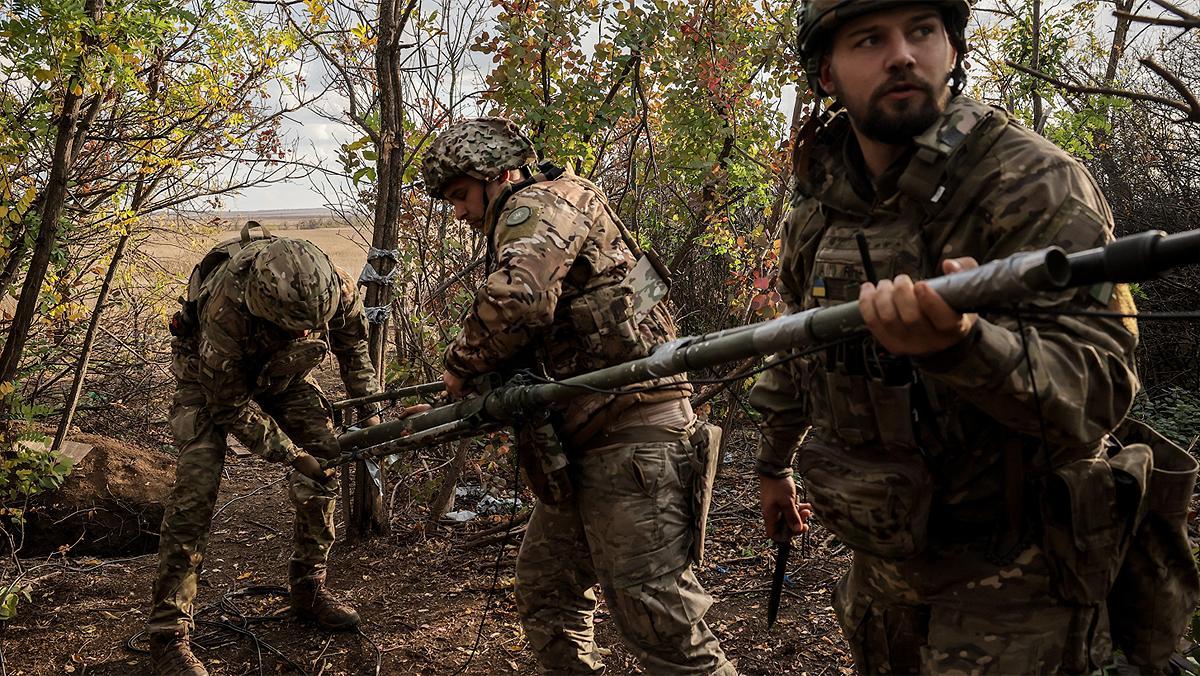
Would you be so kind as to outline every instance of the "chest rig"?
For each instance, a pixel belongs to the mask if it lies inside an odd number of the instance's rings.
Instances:
[[[935,477],[936,455],[945,444],[944,415],[935,389],[922,381],[910,360],[889,354],[868,336],[833,346],[803,363],[814,433],[799,454],[797,469],[805,476],[813,501],[827,526],[851,546],[886,558],[906,558],[923,551],[927,543],[932,499],[938,482]],[[971,171],[1004,131],[1008,121],[1003,113],[972,102],[950,108],[938,124],[917,138],[903,173],[882,178],[879,193],[870,205],[848,196],[848,178],[835,167],[821,177],[815,227],[805,307],[824,307],[856,300],[862,283],[907,274],[916,280],[932,277],[976,191],[964,185]]]

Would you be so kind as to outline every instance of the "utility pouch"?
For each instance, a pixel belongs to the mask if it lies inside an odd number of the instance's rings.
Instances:
[[[558,505],[569,502],[573,497],[573,489],[569,474],[569,465],[567,456],[550,421],[544,421],[537,425],[523,425],[517,428],[518,454],[518,462],[526,482],[536,497],[545,504]]]
[[[293,341],[275,353],[258,374],[257,382],[260,392],[277,393],[283,390],[297,376],[302,377],[318,366],[325,358],[328,349],[325,341],[315,338]]]
[[[927,544],[933,477],[923,460],[916,453],[879,451],[872,448],[840,448],[816,437],[811,437],[799,450],[797,468],[802,475],[815,511],[823,525],[852,548],[888,559],[907,559],[923,551]]]
[[[169,330],[172,335],[181,338],[189,338],[195,335],[198,326],[197,307],[197,302],[185,300],[180,299],[182,308],[173,314],[169,324]]]
[[[867,380],[867,388],[869,393],[880,443],[890,449],[915,449],[917,445],[915,437],[913,419],[912,384],[888,385],[882,380],[872,378]]]
[[[708,514],[710,509],[720,453],[722,434],[722,428],[706,422],[700,422],[688,439],[688,444],[691,448],[690,458],[693,470],[692,498],[691,502],[693,513],[693,535],[689,556],[693,564],[700,564],[703,558]]]
[[[616,284],[594,290],[578,297],[569,304],[568,314],[572,328],[597,367],[601,367],[646,356],[649,352],[650,345],[639,330],[635,312],[633,290],[625,280]]]
[[[1109,618],[1114,645],[1121,650],[1132,664],[1166,671],[1178,640],[1187,628],[1200,595],[1200,581],[1187,533],[1187,520],[1198,468],[1197,461],[1183,449],[1140,422],[1127,419],[1113,434],[1126,444],[1125,450],[1137,446],[1147,447],[1152,455],[1152,466],[1142,507],[1142,518],[1134,524],[1132,537],[1115,583],[1108,595]]]
[[[1120,548],[1123,524],[1116,505],[1117,493],[1113,471],[1107,458],[1093,457],[1067,462],[1044,479],[1040,499],[1043,529],[1043,546],[1048,560],[1052,592],[1063,601],[1083,605],[1097,604],[1107,596],[1120,564]]]
[[[869,444],[877,440],[877,427],[874,408],[869,390],[867,377],[860,375],[849,375],[830,369],[824,373],[830,422],[830,428],[841,440],[851,445]]]

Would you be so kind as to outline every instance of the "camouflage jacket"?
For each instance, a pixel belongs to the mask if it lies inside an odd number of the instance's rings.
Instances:
[[[291,381],[307,377],[315,365],[331,350],[337,359],[342,380],[351,397],[370,395],[380,391],[367,348],[367,321],[354,278],[337,268],[342,287],[339,305],[326,330],[314,332],[302,338],[250,314],[242,299],[245,278],[255,255],[270,240],[258,240],[246,246],[204,280],[207,299],[199,310],[197,340],[188,342],[198,361],[197,384],[214,424],[226,428],[255,453],[271,460],[286,460],[295,453],[292,443],[269,416],[260,415],[248,406],[252,398],[261,401],[281,392]]]
[[[489,205],[483,230],[494,252],[494,261],[465,321],[462,330],[443,357],[446,368],[460,377],[469,378],[494,371],[541,365],[556,380],[637,357],[606,337],[609,327],[603,302],[592,302],[620,284],[636,261],[623,239],[600,188],[566,170],[558,179],[539,181]],[[622,411],[639,402],[661,401],[686,396],[691,389],[676,378],[681,386],[659,391],[618,395],[597,394],[581,396],[558,412],[559,432],[576,445],[586,442]],[[674,322],[661,302],[637,326],[638,339],[645,350],[676,337]]]
[[[1099,441],[1125,417],[1138,385],[1132,366],[1137,327],[1130,321],[1061,315],[1015,319],[1012,315],[983,313],[969,337],[945,352],[910,361],[892,358],[870,339],[791,361],[768,371],[752,390],[751,402],[764,416],[764,440],[759,453],[759,472],[768,475],[788,475],[809,424],[815,441],[844,448],[870,446],[883,450],[890,442],[883,420],[894,416],[907,421],[917,409],[916,438],[939,486],[934,508],[975,502],[980,509],[1001,490],[1000,449],[1005,440],[1038,444],[1041,420],[1052,453],[1075,455],[1094,453]],[[791,209],[784,227],[778,289],[791,312],[853,300],[866,277],[854,233],[863,232],[869,244],[871,260],[880,280],[906,273],[916,279],[935,276],[943,259],[970,255],[982,262],[1054,243],[1069,251],[1093,247],[1112,239],[1112,214],[1092,177],[1075,159],[997,110],[962,96],[953,99],[939,121],[916,139],[912,149],[872,185],[845,114],[834,116],[798,156]],[[1073,307],[1133,307],[1127,288],[1100,287],[1026,301],[1028,305],[1047,309]],[[927,395],[925,403],[889,398],[915,371]]]

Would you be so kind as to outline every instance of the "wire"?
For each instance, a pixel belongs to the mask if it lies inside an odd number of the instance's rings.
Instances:
[[[223,647],[239,639],[248,639],[254,645],[258,673],[264,674],[263,652],[271,653],[298,673],[306,673],[304,668],[290,658],[278,648],[259,637],[250,627],[255,624],[282,620],[285,616],[281,614],[258,616],[246,615],[232,599],[243,597],[280,596],[287,597],[291,595],[285,587],[262,585],[242,588],[225,593],[215,602],[204,607],[192,615],[196,630],[190,640],[192,644],[207,650]],[[149,632],[144,629],[127,638],[124,645],[131,652],[145,654],[150,650],[137,646],[137,641]],[[208,627],[209,631],[200,631],[201,626]],[[208,619],[210,615],[215,615],[217,619]]]
[[[1060,309],[1055,310],[1019,307],[997,310],[987,310],[992,314],[999,314],[1016,317],[1027,316],[1077,316],[1107,318],[1130,318],[1142,321],[1183,321],[1200,320],[1200,312],[1161,312],[1127,313],[1111,311]]]
[[[508,523],[504,538],[500,539],[493,571],[493,578],[486,605],[477,630],[475,641],[467,660],[459,669],[454,672],[454,676],[459,676],[465,672],[477,654],[482,638],[486,622],[491,610],[495,591],[499,581],[499,575],[503,556],[508,540],[511,535],[516,518],[518,498],[520,491],[520,472],[514,468],[514,489],[512,506]]]

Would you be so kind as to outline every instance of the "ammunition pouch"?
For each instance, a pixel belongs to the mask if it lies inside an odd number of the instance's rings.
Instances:
[[[912,451],[918,448],[916,428],[913,415],[914,407],[914,384],[906,377],[879,377],[846,371],[841,368],[827,368],[818,373],[814,383],[818,390],[815,394],[825,400],[822,405],[814,406],[814,424],[823,428],[847,445],[879,445],[890,450]]]
[[[1152,458],[1146,491],[1129,528],[1130,540],[1114,585],[1107,596],[1111,632],[1114,643],[1134,665],[1166,670],[1179,638],[1187,628],[1200,594],[1200,581],[1187,532],[1187,521],[1191,498],[1197,475],[1197,461],[1184,450],[1142,423],[1127,419],[1113,434],[1130,448],[1141,446],[1148,448]]]
[[[692,541],[688,556],[694,564],[700,564],[703,558],[708,514],[710,509],[721,448],[722,428],[706,422],[697,421],[696,426],[686,441],[689,448],[689,457],[693,471],[691,507],[693,516]]]
[[[316,338],[308,338],[293,341],[275,353],[259,372],[257,379],[258,388],[255,393],[265,393],[278,394],[288,387],[293,380],[298,377],[302,378],[319,365],[325,358],[328,348],[324,341]]]
[[[859,446],[841,447],[811,435],[798,453],[797,469],[802,474],[816,513],[824,526],[852,548],[887,559],[906,559],[922,552],[927,544],[931,502],[934,483],[932,475],[923,459],[914,451],[891,451]]]
[[[1084,458],[1065,463],[1042,480],[1039,503],[1042,528],[1042,542],[1049,568],[1052,593],[1065,602],[1081,605],[1091,605],[1101,602],[1107,595],[1119,568],[1127,520],[1118,504],[1118,487],[1124,493],[1133,493],[1133,509],[1140,500],[1149,458],[1149,448],[1136,443],[1121,450],[1119,466],[1102,457]]]
[[[643,334],[639,327],[634,305],[634,290],[627,279],[618,283],[590,291],[572,300],[567,307],[567,315],[572,331],[579,342],[578,363],[574,366],[577,371],[597,369],[648,355],[653,345],[648,334]]]
[[[566,503],[573,499],[573,487],[570,479],[568,459],[551,422],[545,420],[538,424],[527,424],[517,427],[518,464],[527,484],[536,497],[542,502],[549,505],[558,505]]]

